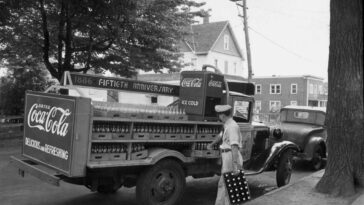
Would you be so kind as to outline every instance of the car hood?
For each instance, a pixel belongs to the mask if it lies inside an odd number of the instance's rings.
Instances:
[[[296,143],[297,145],[302,146],[304,142],[307,135],[313,131],[319,131],[325,129],[321,126],[308,124],[288,123],[281,123],[280,128],[282,131],[283,135],[283,139],[286,140],[291,141]]]

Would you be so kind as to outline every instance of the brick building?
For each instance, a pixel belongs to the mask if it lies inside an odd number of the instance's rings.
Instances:
[[[304,75],[302,76],[281,76],[259,77],[254,77],[252,81],[255,83],[256,91],[255,98],[256,102],[255,105],[255,109],[256,113],[273,113],[278,112],[280,108],[289,105],[300,105],[320,107],[326,107],[327,101],[327,83],[324,83],[323,78],[318,77],[310,75]]]

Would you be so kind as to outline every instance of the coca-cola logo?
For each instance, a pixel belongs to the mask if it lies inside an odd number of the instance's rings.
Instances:
[[[69,123],[66,122],[67,118],[72,114],[68,109],[64,109],[60,107],[52,107],[49,105],[35,103],[31,107],[28,113],[27,119],[27,123],[29,128],[36,128],[40,130],[45,132],[55,134],[64,137],[68,132]]]
[[[201,87],[202,85],[202,78],[184,78],[181,83],[181,87]]]
[[[208,84],[209,87],[217,87],[221,88],[222,86],[222,82],[220,81],[215,81],[211,79]]]

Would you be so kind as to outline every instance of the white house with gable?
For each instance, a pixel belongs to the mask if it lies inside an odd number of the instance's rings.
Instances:
[[[200,70],[203,64],[208,64],[213,65],[218,68],[225,74],[241,76],[243,75],[244,65],[243,67],[244,58],[239,45],[236,39],[232,29],[228,21],[214,22],[209,23],[205,17],[203,24],[191,25],[189,28],[192,34],[186,37],[185,40],[180,43],[180,50],[183,54],[183,62],[188,65],[181,70]]]

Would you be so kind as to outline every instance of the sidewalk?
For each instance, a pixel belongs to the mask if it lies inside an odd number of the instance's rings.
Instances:
[[[316,185],[322,176],[325,170],[321,170],[309,176],[305,177],[298,181],[276,190],[244,204],[245,205],[262,205],[266,204],[273,205],[332,205],[364,205],[364,192],[362,191],[360,196],[355,196],[348,198],[338,198],[329,196],[329,195],[318,193],[314,190],[315,185]]]

